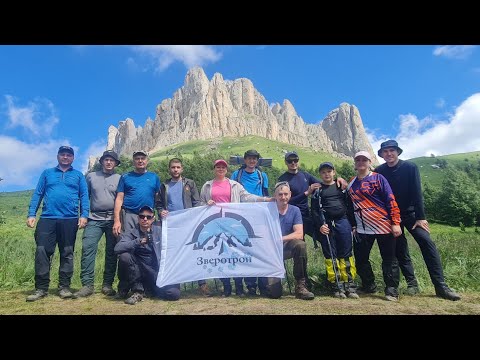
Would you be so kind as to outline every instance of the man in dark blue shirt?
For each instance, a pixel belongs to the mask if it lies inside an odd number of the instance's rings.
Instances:
[[[27,297],[26,301],[35,301],[47,296],[50,280],[50,273],[51,261],[57,242],[60,255],[59,282],[59,295],[62,299],[71,298],[73,294],[70,289],[71,279],[73,273],[74,247],[78,228],[86,227],[89,210],[89,199],[86,181],[82,173],[71,166],[74,160],[74,150],[69,146],[60,146],[57,156],[58,166],[43,171],[31,200],[28,213],[27,227],[34,228],[36,220],[36,214],[43,198],[42,214],[36,228],[35,235],[36,246],[35,261],[35,293]]]
[[[418,293],[418,285],[409,253],[407,240],[404,234],[405,227],[418,243],[438,297],[454,301],[460,300],[460,296],[446,285],[440,256],[435,244],[431,239],[429,225],[425,217],[422,189],[418,167],[412,162],[400,160],[399,156],[403,151],[395,140],[389,140],[382,143],[378,153],[386,162],[375,169],[376,172],[384,176],[390,184],[401,213],[401,223],[402,235],[396,238],[396,255],[401,269],[406,279],[409,292],[413,294]]]

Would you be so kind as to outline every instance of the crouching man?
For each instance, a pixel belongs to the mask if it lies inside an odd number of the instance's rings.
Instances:
[[[291,197],[291,191],[288,181],[276,183],[274,195],[278,207],[283,244],[283,255],[284,259],[293,258],[293,271],[296,282],[295,293],[296,298],[306,300],[310,300],[314,299],[314,294],[306,289],[306,283],[307,257],[306,248],[306,244],[303,238],[303,225],[301,213],[298,207],[288,204]],[[280,298],[282,294],[282,288],[281,279],[277,278],[260,278],[259,281],[266,286],[266,291],[262,294],[272,298]],[[263,288],[263,286],[258,287]]]
[[[146,205],[140,208],[138,216],[138,225],[130,231],[123,232],[114,250],[119,257],[119,261],[118,270],[124,279],[128,279],[128,288],[132,290],[132,295],[127,299],[128,292],[119,290],[118,297],[126,299],[124,303],[133,305],[142,300],[145,295],[159,297],[166,300],[178,300],[180,296],[180,284],[170,285],[160,288],[156,287],[156,280],[159,269],[161,242],[161,227],[152,225],[155,219],[154,214],[154,210],[149,206]]]

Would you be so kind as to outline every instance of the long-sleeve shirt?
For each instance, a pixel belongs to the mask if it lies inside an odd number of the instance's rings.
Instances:
[[[314,183],[320,183],[321,181],[310,174],[303,171],[299,171],[295,174],[286,172],[279,177],[278,181],[288,181],[292,195],[289,203],[298,207],[303,217],[309,217],[308,201],[308,197],[304,194],[307,190],[310,185]]]
[[[348,191],[353,204],[357,228],[357,232],[364,234],[386,234],[391,233],[391,224],[399,225],[401,220],[399,208],[396,202],[395,197],[388,182],[383,176],[374,172],[372,172],[361,180],[355,177],[350,183]]]
[[[85,178],[81,172],[70,167],[66,172],[62,171],[58,166],[56,167],[47,169],[42,172],[31,200],[28,213],[28,217],[35,217],[41,202],[43,198],[42,218],[60,219],[79,218],[79,202],[80,204],[80,217],[87,218],[89,214],[89,198],[87,186]]]
[[[386,163],[381,165],[375,169],[376,172],[383,175],[387,180],[391,186],[402,215],[406,215],[415,212],[415,216],[416,220],[425,220],[425,215],[424,204],[419,171],[417,165],[408,161],[399,160],[399,162],[393,167],[389,167]]]

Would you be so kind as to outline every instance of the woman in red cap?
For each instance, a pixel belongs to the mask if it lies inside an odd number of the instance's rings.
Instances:
[[[215,177],[213,180],[207,181],[202,187],[200,195],[200,200],[202,205],[214,205],[217,203],[228,203],[251,202],[264,202],[271,201],[272,198],[254,195],[247,192],[243,186],[239,183],[226,177],[228,169],[228,165],[226,161],[222,159],[214,160],[213,166]],[[223,285],[223,292],[222,296],[227,297],[231,295],[232,289],[230,278],[221,278]],[[234,278],[235,284],[236,295],[241,296],[244,294],[242,278]]]

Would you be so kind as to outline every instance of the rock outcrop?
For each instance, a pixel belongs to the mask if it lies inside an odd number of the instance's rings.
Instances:
[[[256,90],[250,79],[242,78],[232,81],[224,80],[222,75],[217,72],[209,82],[202,68],[196,67],[188,71],[183,86],[174,93],[172,98],[163,100],[157,107],[154,121],[148,117],[143,128],[136,127],[132,118],[120,121],[118,127],[110,126],[108,130],[108,149],[112,149],[121,154],[128,155],[138,148],[152,152],[167,146],[193,140],[203,140],[224,137],[240,137],[248,135],[256,135],[270,139],[338,154],[344,157],[353,157],[356,151],[367,150],[376,158],[365,132],[359,111],[354,105],[343,103],[338,108],[333,110],[318,124],[306,124],[289,100],[284,100],[282,105],[277,103],[270,107],[268,101]]]

